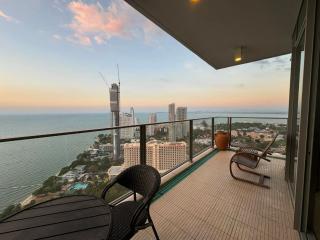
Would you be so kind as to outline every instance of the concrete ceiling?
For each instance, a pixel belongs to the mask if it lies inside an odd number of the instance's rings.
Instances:
[[[243,45],[244,49],[243,54],[243,60],[239,63],[241,64],[286,54],[291,52],[291,37],[297,16],[301,0],[191,0],[125,0],[136,9],[171,35],[216,69],[223,68],[239,64],[234,61],[235,49]]]

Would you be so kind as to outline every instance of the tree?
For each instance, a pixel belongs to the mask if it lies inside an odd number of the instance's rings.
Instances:
[[[92,166],[88,167],[88,172],[97,172],[99,169],[100,168],[96,165],[90,165]]]
[[[42,184],[41,188],[38,189],[33,192],[33,195],[46,194],[50,192],[51,192],[53,193],[58,191],[62,188],[60,187],[64,184],[60,181],[60,178],[55,176],[51,176]]]
[[[9,205],[7,208],[6,207],[0,215],[0,218],[3,218],[7,216],[15,213],[21,210],[21,205],[19,204],[16,205],[12,204],[13,205]]]
[[[100,144],[104,144],[111,143],[112,141],[112,135],[110,134],[99,134],[98,137],[98,141]]]
[[[201,126],[205,127],[203,128],[208,128],[208,124],[204,119],[201,123]]]
[[[70,169],[70,167],[68,166],[64,167],[63,167],[60,171],[58,175],[61,176],[68,172]]]

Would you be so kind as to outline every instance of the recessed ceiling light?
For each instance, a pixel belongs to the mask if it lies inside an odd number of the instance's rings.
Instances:
[[[189,3],[196,4],[200,2],[200,0],[188,0],[191,2]]]

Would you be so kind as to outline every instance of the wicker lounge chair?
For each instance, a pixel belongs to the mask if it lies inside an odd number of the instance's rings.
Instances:
[[[273,138],[267,146],[262,150],[258,149],[254,149],[246,147],[245,148],[241,148],[237,151],[235,155],[233,155],[230,161],[230,165],[229,167],[231,176],[235,179],[263,187],[268,188],[270,187],[266,185],[265,186],[264,182],[265,178],[270,179],[270,176],[265,175],[252,171],[246,169],[241,167],[242,166],[253,169],[255,169],[258,165],[261,159],[263,159],[269,162],[271,160],[267,159],[267,155],[271,153],[270,152],[269,150],[271,146],[277,138],[278,134],[275,134]],[[258,182],[256,182],[235,176],[232,170],[232,166],[234,162],[240,170],[260,177]]]
[[[140,230],[151,226],[157,240],[159,238],[150,215],[149,208],[152,199],[160,187],[161,177],[157,170],[150,166],[146,165],[136,165],[125,170],[121,173],[109,184],[105,188],[101,196],[104,200],[109,189],[116,183],[121,185],[133,191],[133,201],[125,201],[115,206],[111,206],[112,222],[111,239],[115,240],[130,239],[134,234]],[[141,199],[137,199],[137,193],[140,195]]]

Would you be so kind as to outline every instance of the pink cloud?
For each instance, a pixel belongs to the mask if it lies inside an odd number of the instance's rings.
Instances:
[[[88,46],[92,45],[92,41],[91,40],[88,36],[76,33],[74,34],[72,36],[68,37],[67,36],[67,40],[71,42],[76,43],[83,45]]]
[[[73,1],[68,4],[68,8],[72,14],[72,21],[66,26],[71,29],[73,35],[68,37],[70,39],[74,42],[84,45],[90,45],[94,42],[97,44],[103,44],[112,38],[118,37],[116,38],[130,39],[142,36],[145,41],[149,42],[154,36],[158,36],[160,32],[159,28],[152,23],[147,19],[138,13],[136,11],[123,1],[116,0],[112,0],[106,9],[98,2],[95,4],[85,4],[87,3]]]
[[[18,20],[6,14],[2,11],[0,9],[0,18],[2,18],[8,22],[12,22],[16,23],[20,22]]]

